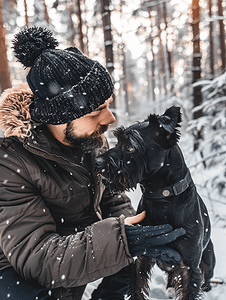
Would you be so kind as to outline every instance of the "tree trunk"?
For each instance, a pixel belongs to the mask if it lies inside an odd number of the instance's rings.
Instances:
[[[24,0],[24,5],[25,15],[25,19],[26,27],[29,27],[29,23],[27,9],[27,4],[26,0]]]
[[[210,43],[210,67],[212,78],[214,77],[214,58],[213,37],[213,21],[210,20],[209,28],[210,30],[210,35],[209,39]],[[208,1],[209,11],[209,16],[211,20],[212,17],[212,0],[210,0]]]
[[[201,63],[200,42],[200,36],[199,25],[200,13],[199,0],[193,0],[192,8],[192,12],[193,20],[192,22],[193,36],[193,84],[201,78]],[[194,108],[202,103],[201,86],[199,86],[194,88],[194,94],[193,92],[194,98],[193,97]],[[194,113],[194,119],[196,119],[200,117],[200,111]]]
[[[160,4],[157,4],[157,23],[158,29],[159,47],[159,57],[160,73],[159,75],[160,83],[162,82],[162,84],[160,84],[160,87],[163,85],[163,89],[165,94],[167,94],[166,77],[165,62],[165,58],[164,53],[162,40],[161,33],[162,32],[160,24],[161,24],[162,16],[162,14]],[[161,92],[161,87],[160,90]]]
[[[77,0],[77,9],[78,25],[79,39],[80,45],[80,49],[84,54],[84,43],[83,38],[84,38],[82,29],[83,25],[82,17],[81,6],[81,0]]]
[[[167,14],[166,4],[167,3],[163,2],[163,15],[165,24],[166,38],[166,50],[168,66],[169,73],[170,85],[170,91],[174,90],[173,89],[173,81],[172,83],[173,78],[172,65],[172,61],[171,54],[168,48],[168,38],[167,27],[168,29]]]
[[[76,33],[73,20],[72,18],[73,12],[74,14],[73,3],[69,3],[69,8],[68,6],[70,20],[71,34],[71,44],[73,47],[76,46],[75,39],[76,41]]]
[[[153,42],[154,36],[152,37],[153,28],[154,24],[154,19],[151,15],[151,11],[149,8],[149,16],[151,27],[151,32],[149,37],[151,48],[152,59],[151,64],[151,82],[152,82],[151,86],[152,96],[152,100],[154,101],[156,100],[155,93],[154,88],[155,90],[155,55],[153,49]]]
[[[193,40],[193,71],[192,69],[193,77],[193,84],[201,78],[201,63],[200,42],[200,32],[199,28],[200,16],[200,11],[199,0],[193,0],[192,3],[192,18]],[[194,107],[199,106],[202,102],[201,86],[197,86],[193,88],[193,105]],[[202,137],[202,133],[201,129],[198,133],[197,131],[196,140],[194,145],[194,149],[195,151],[198,147],[199,143],[199,139],[203,138]],[[196,119],[202,116],[202,109],[197,111],[193,113],[193,118]]]
[[[101,0],[101,4],[102,12],[101,10],[102,16],[103,25],[104,35],[105,52],[106,60],[106,67],[111,75],[113,76],[114,69],[113,54],[113,43],[111,27],[111,23],[110,12],[109,8],[110,2],[109,0]]]
[[[220,40],[221,56],[222,64],[221,69],[224,70],[225,70],[225,32],[223,20],[219,20],[220,32]],[[222,0],[218,0],[218,15],[221,17],[223,17],[223,13]]]
[[[46,6],[45,0],[42,0],[44,8],[45,16],[45,18],[48,25],[50,22],[50,18],[49,17],[47,5]]]
[[[125,98],[126,114],[130,115],[130,102],[128,92],[128,81],[127,74],[126,63],[125,46],[124,42],[122,42],[121,51],[122,51],[121,54],[123,58],[122,60],[123,76],[123,87],[125,94]]]
[[[146,48],[147,46],[146,55],[145,53],[146,61],[146,68],[145,66],[146,76],[147,85],[146,88],[146,96],[149,104],[151,97],[150,88],[150,84],[149,86],[151,76],[149,75],[151,74],[150,67],[150,62],[148,58],[149,47],[149,43],[147,43]]]
[[[82,35],[84,35],[84,39],[82,40],[85,40],[84,46],[85,50],[85,53],[88,57],[89,55],[89,42],[88,31],[88,27],[86,17],[85,20],[83,20],[83,24],[84,24],[86,29],[85,34]],[[84,7],[84,11],[85,17],[87,14],[87,9],[86,0],[83,0]]]
[[[11,87],[10,73],[9,64],[8,66],[7,50],[5,38],[5,33],[3,23],[3,0],[0,0],[0,54],[1,52],[0,59],[0,82],[1,92],[6,89]]]
[[[122,41],[120,45],[121,54],[122,58],[122,62],[123,76],[123,89],[125,93],[125,100],[126,114],[130,115],[130,107],[128,91],[128,85],[127,87],[128,81],[127,75],[126,62],[125,47],[125,43],[124,43],[122,34],[121,32],[121,37]],[[120,19],[123,20],[122,10],[122,6],[123,6],[122,0],[120,0]],[[123,30],[123,28],[120,29]]]
[[[111,19],[109,5],[110,7],[110,0],[101,0],[101,7],[102,19],[104,35],[105,54],[106,62],[106,67],[112,78],[114,81],[114,64],[113,47],[113,43],[111,27]],[[110,107],[114,109],[116,108],[115,99],[115,94],[113,94],[113,101],[110,106]]]

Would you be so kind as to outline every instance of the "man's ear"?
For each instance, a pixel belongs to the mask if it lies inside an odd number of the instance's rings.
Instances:
[[[173,106],[166,110],[164,114],[160,116],[158,115],[150,115],[149,118],[149,126],[155,131],[154,136],[155,141],[159,144],[164,148],[170,148],[176,144],[179,140],[180,136],[180,131],[176,128],[180,127],[180,124],[179,124],[182,120],[180,109],[180,107],[177,107]]]

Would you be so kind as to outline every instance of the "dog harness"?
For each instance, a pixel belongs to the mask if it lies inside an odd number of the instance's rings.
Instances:
[[[193,183],[194,184],[189,170],[188,170],[184,178],[182,179],[178,182],[170,186],[165,187],[157,191],[151,191],[151,190],[147,188],[141,187],[142,191],[144,197],[156,199],[157,198],[164,198],[172,196],[176,196],[184,192],[190,185],[190,183]]]

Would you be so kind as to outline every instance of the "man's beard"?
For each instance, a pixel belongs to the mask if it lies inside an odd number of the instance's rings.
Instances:
[[[89,153],[93,151],[94,149],[99,148],[103,146],[103,133],[108,130],[108,125],[101,125],[100,129],[97,131],[88,136],[89,135],[86,135],[81,137],[76,135],[73,131],[73,127],[72,122],[69,122],[65,130],[65,136],[64,141],[69,142],[69,144],[73,147],[82,149],[84,152]]]

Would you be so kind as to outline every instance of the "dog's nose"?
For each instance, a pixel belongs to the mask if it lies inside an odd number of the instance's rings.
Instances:
[[[97,157],[97,159],[96,157],[94,162],[96,167],[100,167],[103,163],[103,161],[104,161],[102,157]]]

